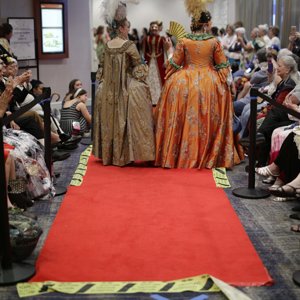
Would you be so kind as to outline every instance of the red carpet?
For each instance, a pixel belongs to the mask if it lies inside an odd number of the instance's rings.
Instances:
[[[242,286],[265,285],[270,283],[271,279],[251,243],[223,190],[216,187],[210,170],[166,170],[158,168],[128,167],[104,167],[91,156],[82,187],[70,187],[48,236],[37,262],[37,273],[32,281],[116,281],[173,280],[197,275],[210,274],[228,283]]]

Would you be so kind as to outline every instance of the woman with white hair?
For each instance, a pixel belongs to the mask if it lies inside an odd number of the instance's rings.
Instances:
[[[277,87],[275,91],[272,96],[278,103],[283,104],[284,101],[289,92],[293,90],[296,84],[300,83],[300,78],[298,72],[297,64],[293,57],[289,56],[283,56],[278,60],[276,68],[276,74],[274,80],[277,84]],[[258,132],[264,135],[265,139],[265,143],[261,146],[259,158],[258,159],[259,165],[266,165],[269,157],[269,153],[271,148],[271,139],[273,131],[277,128],[283,126],[289,125],[293,123],[289,118],[287,113],[280,109],[276,107],[269,106],[269,109],[267,113],[263,122],[258,130]]]
[[[259,26],[258,24],[259,33],[259,37],[261,37],[263,39],[266,46],[268,49],[271,45],[271,40],[268,35],[269,27],[267,24],[260,24]]]
[[[238,27],[240,28],[236,28],[235,31],[236,38],[233,43],[232,43],[228,49],[228,59],[233,69],[234,65],[235,64],[240,65],[240,64],[243,59],[243,53],[242,48],[243,50],[243,45],[247,44],[247,41],[245,37],[245,28],[243,27]]]
[[[283,126],[276,128],[273,132],[271,142],[271,146],[270,157],[269,164],[275,161],[280,151],[281,146],[288,135],[297,127],[299,127],[299,122],[300,120],[288,114],[289,119],[295,123],[287,126]],[[300,84],[298,84],[286,97],[283,103],[285,106],[298,112],[300,112]],[[282,183],[282,179],[279,177],[277,178],[271,175],[268,178],[263,180],[264,183],[274,183],[274,187],[278,187]]]

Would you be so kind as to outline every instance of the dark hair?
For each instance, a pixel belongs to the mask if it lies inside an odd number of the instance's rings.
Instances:
[[[83,95],[87,94],[87,91],[81,88],[74,90],[70,98],[71,99],[73,99]],[[77,93],[79,94],[77,94],[75,98],[75,95]]]
[[[8,23],[3,23],[0,27],[0,38],[6,38],[7,34],[8,35],[13,31],[13,27]]]
[[[222,27],[219,31],[221,35],[224,35],[226,32],[227,31],[223,28]]]
[[[98,26],[96,31],[96,35],[103,34],[104,32],[104,26],[100,25],[101,26]]]
[[[158,21],[153,21],[151,22],[150,23],[150,28],[153,24],[154,25],[160,26]]]
[[[211,28],[212,35],[217,36],[219,35],[219,31],[218,27],[215,26]]]
[[[143,36],[144,34],[148,35],[148,30],[145,26],[142,31]]]
[[[130,27],[130,22],[126,19],[128,18],[122,18],[124,19],[118,20],[114,19],[109,26],[111,29],[111,33],[110,37],[113,38],[116,36],[120,27],[124,27],[127,21],[128,22]]]
[[[191,27],[191,31],[193,32],[201,30],[211,19],[212,18],[210,12],[208,11],[202,11],[200,17],[201,18],[195,19],[194,17],[192,18]]]
[[[244,27],[243,24],[243,22],[241,21],[236,21],[234,24],[234,26],[235,28]]]
[[[133,28],[132,31],[134,35],[138,38],[139,37],[138,32],[139,31],[135,28]]]
[[[278,37],[280,32],[280,31],[279,27],[275,26],[273,26],[270,28],[271,32],[275,35],[274,36]]]
[[[75,88],[74,87],[74,86],[77,81],[81,81],[78,79],[74,79],[70,81],[69,86],[69,90],[67,94],[73,93]]]
[[[44,83],[39,80],[32,79],[30,82],[32,87],[32,89],[38,88],[39,84],[40,85]]]
[[[259,63],[266,62],[267,60],[267,52],[266,48],[261,48],[263,49],[258,50],[256,54],[256,56],[258,60]]]

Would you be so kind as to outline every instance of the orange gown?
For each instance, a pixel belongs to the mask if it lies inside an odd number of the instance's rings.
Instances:
[[[210,35],[204,34],[199,35],[189,34],[184,38],[180,40],[166,70],[166,81],[159,101],[155,111],[156,137],[156,154],[155,165],[167,168],[208,168],[223,167],[230,168],[236,163],[240,162],[235,147],[234,137],[232,125],[233,109],[231,93],[227,81],[230,69],[219,41]]]

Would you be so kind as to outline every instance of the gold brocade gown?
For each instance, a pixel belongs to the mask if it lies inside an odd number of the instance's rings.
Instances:
[[[207,34],[197,35],[190,34],[178,42],[175,52],[167,68],[165,84],[155,112],[156,142],[156,154],[155,165],[167,168],[205,168],[224,167],[229,168],[240,161],[235,145],[232,125],[233,109],[231,93],[227,81],[230,70],[221,46],[218,40]]]
[[[103,74],[101,82],[97,91],[95,102],[93,117],[93,154],[97,157],[102,159],[104,165],[112,165],[123,166],[135,161],[153,161],[155,157],[154,133],[151,98],[149,88],[145,81],[148,69],[147,65],[141,65],[141,59],[136,47],[132,41],[127,41],[119,48],[109,48],[106,43],[105,49]]]

